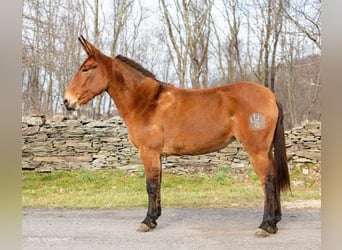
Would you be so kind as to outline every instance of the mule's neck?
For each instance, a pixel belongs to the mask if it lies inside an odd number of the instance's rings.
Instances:
[[[145,76],[140,72],[136,70],[117,59],[113,59],[112,64],[112,68],[111,77],[107,91],[113,100],[121,116],[125,122],[128,127],[130,123],[134,117],[141,115],[148,110],[150,106],[154,103],[160,91],[162,86],[159,82],[154,79]]]

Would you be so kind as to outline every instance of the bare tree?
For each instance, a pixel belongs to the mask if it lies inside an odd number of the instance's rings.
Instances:
[[[214,28],[213,28],[218,44],[218,48],[216,48],[221,73],[222,77],[222,81],[227,82],[231,82],[239,80],[247,80],[247,69],[243,67],[243,64],[241,56],[241,40],[239,36],[241,24],[241,2],[236,0],[230,1],[223,1],[223,5],[215,6],[224,18],[225,22],[223,27],[218,27],[213,23]],[[223,65],[227,65],[226,67]]]
[[[78,30],[79,20],[79,15],[71,10],[78,10],[77,3],[65,2],[55,2],[50,0],[40,1],[24,1],[23,10],[23,27],[22,31],[23,47],[23,95],[26,101],[23,104],[23,113],[30,112],[42,113],[51,114],[60,109],[61,99],[61,95],[67,82],[74,74],[75,66],[79,61],[76,54],[71,52],[75,50],[76,40],[68,39],[64,37],[75,37],[75,30]],[[67,7],[71,12],[63,11]],[[56,32],[57,28],[60,32]]]
[[[189,11],[186,11],[187,14],[184,20],[185,22],[186,38],[189,50],[190,64],[190,77],[193,88],[207,87],[208,83],[208,54],[209,40],[211,32],[210,12],[211,12],[212,5],[211,1],[206,0],[202,1],[194,2],[189,1]],[[194,20],[191,25],[190,20]]]
[[[321,49],[321,25],[320,20],[321,12],[320,7],[321,9],[321,0],[306,0],[302,1],[288,1],[287,8],[283,8],[287,18],[298,28],[298,30],[314,43],[318,49]]]
[[[121,1],[113,0],[112,7],[113,5],[113,37],[111,49],[111,55],[114,57],[117,53],[118,44],[120,35],[122,32],[129,19],[132,14],[134,2],[134,0],[127,0]]]
[[[276,61],[276,57],[278,53],[278,45],[280,37],[281,31],[282,33],[283,22],[283,18],[284,14],[283,11],[283,0],[279,0],[276,5],[275,8],[273,19],[273,33],[272,50],[271,61],[270,70],[269,72],[265,72],[266,77],[267,76],[269,75],[268,82],[269,83],[264,85],[268,86],[273,92],[275,92],[276,68],[277,63]]]
[[[106,53],[114,56],[118,53],[131,57],[164,79],[178,82],[181,87],[201,88],[213,85],[242,80],[257,81],[275,91],[284,105],[288,127],[307,119],[319,119],[320,115],[319,103],[321,83],[319,69],[321,41],[320,14],[321,0],[290,1],[286,0],[229,0],[159,0],[159,11],[149,11],[144,2],[135,0],[108,1],[88,0],[55,1],[49,0],[23,0],[22,57],[22,106],[23,114],[42,113],[49,115],[66,112],[62,105],[64,89],[85,57],[84,53],[78,43],[77,37],[82,34],[89,38]],[[93,118],[95,108],[98,116],[108,114],[114,109],[109,96],[105,94],[82,108],[81,114]]]
[[[262,13],[265,17],[264,22],[264,28],[261,32],[261,36],[264,36],[260,40],[262,41],[260,49],[260,55],[263,55],[263,59],[262,64],[259,65],[260,75],[258,77],[263,85],[269,88],[274,91],[275,78],[276,70],[276,63],[275,59],[277,52],[279,38],[280,32],[281,34],[283,15],[282,0],[267,0],[266,3],[263,1],[259,1],[259,6]],[[264,4],[267,6],[264,9]]]
[[[182,88],[186,86],[186,76],[189,69],[190,71],[190,78],[192,88],[206,87],[208,80],[208,50],[210,33],[211,29],[210,14],[212,2],[208,0],[197,0],[199,1],[182,0],[181,2],[176,0],[173,2],[176,9],[176,15],[172,16],[170,12],[171,7],[167,5],[165,0],[160,0],[163,15],[167,29],[168,35],[171,45],[168,51],[174,51],[176,55],[175,64],[176,71],[178,75],[179,84]],[[188,69],[188,62],[190,62],[190,65]],[[203,82],[199,82],[201,78]]]
[[[174,23],[174,20],[171,19],[171,15],[169,11],[170,7],[166,5],[165,0],[160,0],[161,6],[163,13],[167,29],[168,37],[171,43],[171,47],[167,42],[169,52],[174,51],[176,55],[175,65],[176,70],[180,87],[185,87],[185,82],[187,67],[187,55],[183,51],[187,49],[183,47],[186,44],[181,34],[181,29],[177,23]],[[177,0],[175,6],[177,7],[177,13],[179,12],[178,10],[181,8]],[[173,59],[173,56],[170,57]]]
[[[287,1],[281,6],[284,14],[283,30],[281,34],[281,68],[279,74],[283,74],[283,70],[285,77],[280,80],[286,84],[284,89],[286,94],[281,100],[285,103],[287,112],[286,121],[289,128],[304,120],[311,119],[320,120],[320,94],[321,83],[320,76],[320,58],[318,55],[320,51],[320,23],[319,19],[320,15],[320,1],[303,1],[299,2],[293,1]],[[310,43],[312,48],[312,54],[307,55],[308,48],[310,48]],[[290,12],[297,17],[291,17]]]

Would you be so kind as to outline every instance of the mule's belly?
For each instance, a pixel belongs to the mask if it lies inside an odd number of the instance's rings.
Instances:
[[[204,154],[212,152],[217,151],[227,146],[233,139],[231,137],[230,139],[220,143],[214,144],[198,144],[194,145],[190,144],[185,144],[181,145],[179,144],[172,147],[165,147],[162,153],[162,155],[173,155],[177,156],[184,155],[197,155]]]
[[[165,123],[162,123],[164,139],[163,153],[167,155],[180,155],[189,154],[191,155],[202,154],[216,151],[228,145],[233,135],[232,130],[233,122],[234,118],[227,106],[223,105],[224,102],[217,97],[212,100],[199,104],[196,99],[191,101],[187,106],[192,108],[183,109],[183,107],[179,107],[175,113],[167,112],[164,118]],[[195,102],[198,106],[192,106]]]
[[[195,127],[191,128],[182,128],[178,131],[174,131],[164,137],[163,155],[194,155],[203,154],[211,152],[216,151],[225,147],[232,141],[232,135],[231,131],[229,127],[224,125],[217,127],[215,123],[212,123],[211,126],[202,128]]]

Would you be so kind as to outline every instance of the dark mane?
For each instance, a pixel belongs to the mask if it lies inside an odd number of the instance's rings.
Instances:
[[[126,64],[142,73],[144,76],[152,78],[155,80],[157,80],[154,74],[146,69],[138,63],[134,61],[133,60],[121,55],[117,55],[115,58],[120,60],[120,61],[125,63]]]

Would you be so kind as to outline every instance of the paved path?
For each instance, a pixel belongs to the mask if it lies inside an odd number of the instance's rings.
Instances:
[[[213,249],[251,249],[255,250],[262,249],[301,249],[320,249],[321,235],[320,208],[302,209],[283,209],[283,220],[278,224],[279,232],[266,238],[255,238],[254,232],[261,221],[262,215],[262,209],[247,209],[164,209],[157,228],[147,233],[136,232],[137,227],[146,213],[146,209],[114,210],[77,210],[41,209],[23,209],[22,244],[23,249],[63,249],[67,250],[74,249],[89,249],[93,250],[112,249],[121,249],[125,250],[134,249]]]

